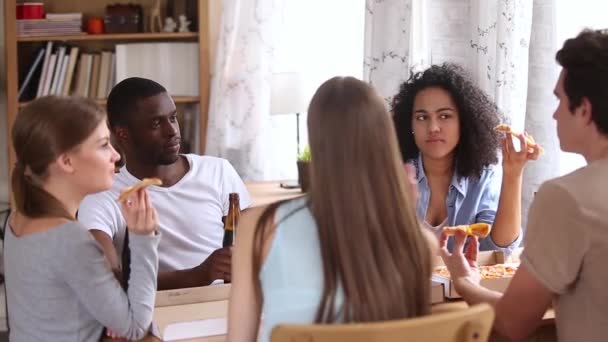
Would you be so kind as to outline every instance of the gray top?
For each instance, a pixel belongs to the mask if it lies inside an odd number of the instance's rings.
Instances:
[[[131,271],[128,293],[123,290],[107,263],[102,250],[87,229],[77,222],[70,222],[39,233],[18,237],[14,235],[11,228],[6,229],[4,256],[9,325],[11,342],[48,341],[98,342],[104,326],[132,341],[143,338],[151,326],[157,283],[158,260],[157,247],[161,236],[141,236],[130,233]]]

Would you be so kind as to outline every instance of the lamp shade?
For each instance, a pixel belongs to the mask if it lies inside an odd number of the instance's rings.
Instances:
[[[309,104],[309,97],[305,93],[305,89],[302,78],[300,73],[294,72],[282,72],[272,74],[271,87],[271,100],[270,113],[274,115],[306,112]]]

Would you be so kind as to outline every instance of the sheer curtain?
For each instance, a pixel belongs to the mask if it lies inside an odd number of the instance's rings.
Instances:
[[[219,34],[216,61],[213,67],[206,154],[223,157],[229,160],[245,180],[259,180],[297,179],[296,157],[296,115],[270,115],[270,89],[272,73],[281,72],[300,72],[304,77],[304,87],[310,97],[319,85],[328,78],[338,75],[362,77],[364,6],[363,0],[314,0],[302,1],[280,0],[225,0],[221,26]],[[301,148],[307,144],[306,113],[301,113],[300,120]]]
[[[384,98],[388,106],[398,90],[399,86],[410,74],[411,70],[422,70],[430,65],[428,19],[426,1],[422,0],[367,0],[365,10],[365,33],[364,78],[369,81]]]
[[[212,73],[206,154],[225,158],[229,160],[244,179],[264,179],[268,172],[270,156],[268,152],[270,141],[269,128],[270,81],[274,51],[274,37],[277,18],[281,12],[282,0],[226,0],[223,4],[223,10],[215,60]]]

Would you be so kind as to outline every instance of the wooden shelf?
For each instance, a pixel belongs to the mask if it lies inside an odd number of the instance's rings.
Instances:
[[[200,97],[196,96],[172,96],[173,99],[175,103],[196,103],[200,102]],[[101,105],[105,105],[107,101],[106,99],[94,99],[94,101]],[[20,102],[19,105],[20,108],[26,106],[29,102],[30,101],[26,102]]]
[[[198,38],[198,32],[170,33],[162,32],[164,33],[134,33],[112,34],[101,34],[91,35],[87,34],[79,35],[63,35],[41,36],[35,36],[17,37],[18,42],[49,41],[85,41],[108,40],[177,40]]]

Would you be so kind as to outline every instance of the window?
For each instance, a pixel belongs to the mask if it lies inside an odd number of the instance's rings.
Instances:
[[[305,93],[311,97],[320,84],[334,76],[351,76],[363,79],[365,0],[309,0],[305,1],[295,0],[284,0],[282,11],[282,17],[275,31],[275,60],[273,64],[273,72],[300,72],[303,77]],[[276,115],[271,117],[271,125],[273,141],[272,149],[277,165],[273,165],[271,174],[274,179],[297,179],[296,154],[296,116],[292,115]],[[300,113],[300,150],[308,143],[306,125],[307,117],[306,113]]]
[[[565,40],[575,36],[584,28],[599,29],[608,28],[608,22],[606,19],[606,13],[608,13],[608,2],[592,0],[579,0],[575,1],[569,0],[557,0],[556,16],[557,38],[557,47],[561,48]],[[579,155],[571,153],[561,152],[560,161],[560,170],[561,174],[566,174],[585,165],[585,160]]]

